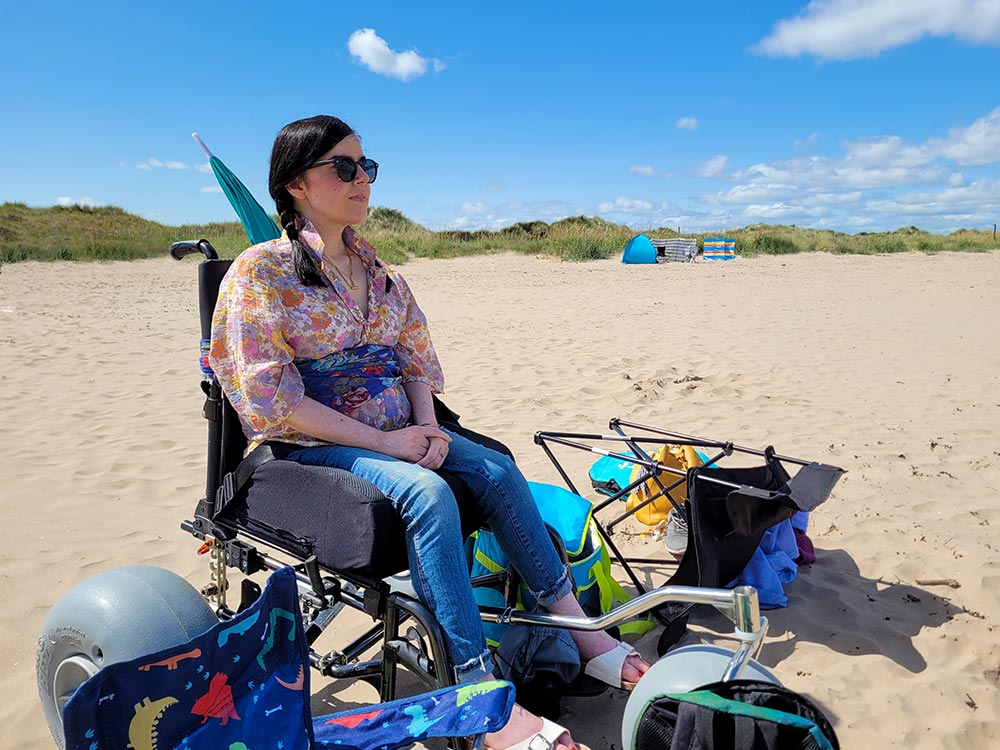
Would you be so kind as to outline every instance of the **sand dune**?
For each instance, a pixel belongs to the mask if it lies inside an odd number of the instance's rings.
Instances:
[[[788,587],[789,607],[769,612],[772,628],[761,658],[789,687],[807,693],[831,715],[844,747],[993,748],[1000,740],[1000,565],[995,537],[1000,525],[1000,345],[998,341],[1000,253],[837,257],[819,254],[665,266],[622,266],[613,260],[578,264],[509,255],[413,263],[402,268],[428,315],[448,382],[446,400],[470,425],[509,444],[530,480],[561,481],[531,437],[538,429],[604,432],[612,416],[751,445],[773,444],[782,452],[843,466],[849,472],[812,521],[818,560]],[[0,385],[5,419],[0,444],[3,522],[0,526],[1,666],[0,747],[51,748],[35,692],[34,651],[37,633],[47,609],[64,590],[101,570],[138,561],[165,566],[201,585],[208,571],[177,524],[191,512],[204,482],[204,423],[200,416],[195,264],[161,260],[109,264],[17,263],[0,271]],[[569,701],[565,717],[578,739],[597,747],[618,746],[623,695]],[[316,704],[342,707],[373,699],[368,687],[326,686],[317,695]],[[588,454],[560,453],[581,488],[587,489]],[[635,525],[619,532],[629,550],[656,547]],[[720,619],[699,614],[695,631],[712,640],[725,629]],[[647,657],[655,657],[655,633],[638,643]],[[959,588],[925,582],[954,578]]]

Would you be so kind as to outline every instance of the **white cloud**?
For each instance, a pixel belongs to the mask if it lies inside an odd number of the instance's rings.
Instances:
[[[970,124],[954,127],[943,136],[912,143],[896,135],[878,135],[845,142],[840,156],[798,156],[749,166],[723,175],[734,183],[728,190],[697,197],[700,206],[716,206],[725,219],[721,225],[739,225],[757,221],[802,224],[841,230],[890,229],[914,224],[933,231],[951,231],[960,227],[990,226],[1000,214],[1000,180],[983,178],[976,170],[968,183],[958,166],[973,168],[1000,162],[1000,107]]]
[[[718,193],[705,199],[709,202],[717,204],[729,204],[734,205],[784,200],[794,197],[799,191],[791,184],[751,183],[750,184],[738,185],[723,193]]]
[[[451,229],[460,230],[491,229],[495,230],[520,222],[541,220],[551,222],[575,215],[583,214],[593,210],[581,204],[570,204],[554,201],[531,203],[517,201],[494,205],[487,204],[480,201],[466,201],[461,204],[460,214],[442,224],[434,221],[420,222],[431,229]]]
[[[676,129],[695,131],[699,124],[697,119],[693,117],[686,116],[677,120],[676,125]]]
[[[728,165],[728,157],[724,155],[717,155],[697,168],[696,173],[699,177],[710,178],[719,177],[723,175]]]
[[[906,216],[981,216],[984,223],[989,223],[989,217],[995,217],[1000,211],[1000,180],[989,180],[983,179],[965,186],[949,187],[939,191],[901,194],[890,199],[868,201],[865,205],[867,211],[899,214]]]
[[[795,185],[798,189],[815,186],[838,187],[846,189],[871,189],[940,182],[963,183],[962,176],[941,161],[950,160],[961,166],[978,166],[1000,162],[1000,106],[968,126],[952,128],[946,137],[929,139],[913,145],[896,136],[873,136],[846,142],[844,155],[839,158],[811,156],[753,165],[735,175],[735,179],[756,184],[772,184]]]
[[[445,69],[445,64],[441,60],[423,58],[414,50],[399,52],[392,50],[386,41],[377,35],[376,30],[369,28],[363,28],[352,33],[348,41],[348,49],[352,56],[375,73],[405,81],[424,75],[430,65],[436,73]]]
[[[184,162],[174,160],[162,161],[156,158],[151,157],[145,162],[140,162],[135,165],[137,169],[146,170],[164,168],[172,170],[186,170],[192,167]],[[199,171],[206,171],[202,169],[199,167]],[[207,171],[211,171],[209,167]]]
[[[601,213],[615,212],[628,213],[643,213],[651,211],[655,205],[651,202],[644,200],[625,197],[618,197],[613,201],[601,203],[597,207],[597,211]]]
[[[802,139],[797,139],[794,143],[794,148],[797,150],[809,150],[815,145],[821,134],[818,132],[814,132]]]
[[[450,222],[446,224],[446,229],[465,230],[472,226],[472,218],[464,216],[458,216]]]
[[[645,176],[656,177],[675,177],[674,173],[659,170],[650,165],[629,165],[628,170],[632,172]]]
[[[223,189],[219,186],[204,186],[199,189],[201,193],[222,193]]]
[[[907,166],[854,164],[849,158],[833,159],[820,157],[790,159],[766,164],[756,164],[734,175],[735,179],[755,184],[762,183],[780,183],[794,185],[798,189],[813,187],[852,189],[872,189],[894,187],[910,184],[931,184],[948,178],[950,170],[942,165],[925,165],[914,167]]]
[[[863,199],[865,194],[861,191],[852,191],[841,193],[836,193],[815,191],[811,191],[800,197],[799,202],[805,205],[826,205],[824,206],[859,204]]]
[[[803,55],[813,55],[821,59],[844,60],[876,56],[883,51],[909,44],[927,36],[954,37],[966,42],[979,44],[1000,42],[1000,0],[812,0],[799,16],[777,22],[771,34],[754,47],[754,51],[774,57],[797,57]]]
[[[906,167],[920,166],[933,161],[934,155],[923,146],[909,145],[897,136],[880,136],[861,139],[845,143],[846,154],[845,162],[860,167],[874,166],[879,167],[887,166]]]
[[[198,171],[204,173],[212,173],[212,169],[210,163],[204,163],[195,166],[194,168]]]
[[[57,200],[58,205],[66,207],[72,206],[93,207],[97,205],[92,197],[85,197],[74,199],[65,196],[61,196]]]
[[[957,164],[965,166],[975,166],[1000,162],[1000,106],[965,128],[956,128],[951,130],[946,138],[939,140],[929,140],[925,146],[930,150],[937,149],[941,156],[953,159]]]
[[[744,220],[751,223],[756,222],[781,223],[799,223],[803,219],[817,219],[827,214],[825,207],[813,207],[809,208],[793,204],[775,203],[768,205],[753,204],[746,207],[742,213]]]

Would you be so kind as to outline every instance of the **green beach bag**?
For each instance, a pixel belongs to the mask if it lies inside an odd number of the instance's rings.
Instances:
[[[592,518],[593,506],[589,501],[561,487],[542,483],[528,482],[543,521],[562,539],[566,550],[577,598],[586,614],[594,616],[608,612],[616,602],[626,602],[631,598],[611,575],[610,557]],[[471,546],[471,573],[473,577],[506,570],[510,563],[494,535],[487,530],[480,530],[474,536]],[[481,605],[502,607],[506,606],[502,592],[486,587],[474,587],[475,600]],[[647,632],[655,625],[650,619],[627,623],[619,627],[621,632],[637,634]],[[487,643],[496,647],[506,626],[484,622]],[[522,584],[518,592],[517,608],[531,610],[537,605],[529,590]]]

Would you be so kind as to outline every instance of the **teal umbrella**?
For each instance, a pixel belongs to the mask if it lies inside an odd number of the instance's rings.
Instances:
[[[192,133],[192,137],[209,159],[210,165],[227,198],[239,217],[249,239],[255,244],[275,239],[281,236],[281,230],[266,211],[256,200],[248,189],[224,163],[209,150],[197,133]]]

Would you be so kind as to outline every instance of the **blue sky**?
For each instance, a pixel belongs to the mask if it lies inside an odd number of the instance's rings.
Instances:
[[[495,228],[519,221],[592,214],[640,228],[668,226],[690,231],[720,231],[763,221],[857,232],[913,225],[939,233],[965,227],[990,230],[1000,217],[1000,0],[836,0],[702,3],[472,2],[255,3],[41,2],[6,5],[0,72],[0,202],[110,204],[169,225],[235,218],[189,134],[196,130],[267,206],[267,161],[273,137],[284,123],[313,114],[334,113],[359,130],[367,153],[382,164],[372,203],[396,208],[429,228]]]

